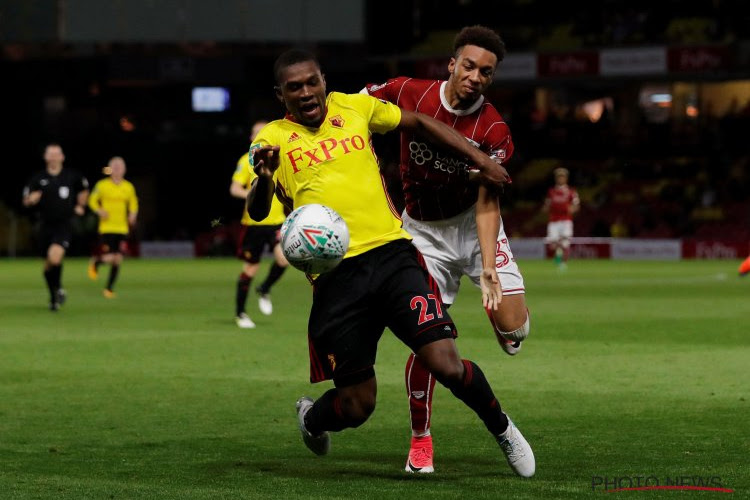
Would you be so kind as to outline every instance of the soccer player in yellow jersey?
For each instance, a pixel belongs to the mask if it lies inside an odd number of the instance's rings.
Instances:
[[[312,307],[308,325],[311,382],[333,379],[334,386],[316,401],[304,396],[296,404],[299,427],[306,446],[319,456],[329,452],[331,432],[362,425],[375,409],[377,387],[374,367],[378,342],[386,326],[415,353],[440,382],[477,414],[498,442],[512,468],[523,477],[535,474],[534,454],[524,437],[502,410],[483,372],[475,363],[460,358],[455,341],[456,329],[448,313],[442,308],[437,291],[432,288],[424,263],[405,230],[388,198],[370,142],[371,134],[405,129],[416,131],[436,144],[467,158],[483,182],[501,184],[510,181],[504,168],[475,147],[454,129],[428,116],[406,110],[364,94],[326,93],[326,87],[319,63],[311,53],[295,49],[280,55],[274,66],[277,96],[287,109],[286,118],[269,123],[251,144],[252,165],[257,176],[248,198],[248,212],[255,221],[266,218],[274,193],[291,208],[315,202],[334,208],[346,221],[350,234],[350,247],[344,259],[334,270],[314,278]],[[498,298],[490,288],[483,297],[484,301],[495,306]]]
[[[105,298],[114,298],[114,285],[119,273],[119,269],[123,259],[121,246],[128,236],[130,229],[136,222],[139,207],[135,189],[132,183],[125,179],[126,165],[123,157],[115,156],[109,160],[108,167],[111,176],[96,182],[88,201],[89,208],[98,215],[99,219],[98,231],[99,235],[99,249],[89,262],[88,275],[92,280],[97,280],[99,266],[103,263],[110,264],[110,272],[106,287],[103,292]]]
[[[255,324],[246,312],[246,302],[251,283],[258,271],[262,254],[266,248],[274,254],[274,261],[265,280],[256,290],[259,295],[259,310],[265,315],[272,315],[273,308],[270,296],[271,288],[282,275],[288,265],[279,244],[279,229],[285,218],[284,208],[278,200],[274,198],[268,217],[259,222],[252,220],[244,209],[241,221],[242,228],[238,248],[238,257],[243,260],[243,268],[237,282],[236,293],[236,309],[235,322],[242,329],[254,328]],[[252,180],[257,176],[249,167],[249,153],[245,153],[239,160],[230,185],[230,195],[246,200]],[[264,119],[254,123],[249,140],[253,141],[258,133],[267,123]]]

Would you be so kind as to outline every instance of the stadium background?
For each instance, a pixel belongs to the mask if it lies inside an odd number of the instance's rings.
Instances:
[[[748,394],[747,278],[736,278],[734,258],[748,254],[748,148],[742,143],[748,127],[748,17],[741,1],[625,2],[284,0],[280,1],[184,0],[0,0],[0,140],[3,162],[0,196],[0,493],[1,499],[320,499],[600,499],[606,491],[661,499],[675,492],[625,492],[631,485],[703,491],[698,496],[750,492]],[[59,313],[48,312],[40,259],[31,251],[30,214],[20,207],[21,187],[31,173],[42,168],[41,150],[48,140],[62,141],[70,165],[96,180],[110,155],[124,155],[143,204],[135,241],[175,251],[227,254],[242,204],[228,195],[230,176],[254,119],[281,115],[271,89],[270,67],[276,54],[294,43],[319,51],[331,88],[349,91],[398,73],[442,76],[457,28],[479,21],[499,29],[510,49],[490,96],[511,123],[518,150],[511,168],[515,181],[503,202],[516,255],[529,251],[525,243],[543,234],[544,222],[538,211],[554,165],[568,165],[585,202],[576,227],[580,236],[605,235],[619,213],[634,238],[612,238],[612,249],[663,257],[641,262],[577,258],[562,274],[549,262],[520,258],[532,317],[532,335],[520,357],[504,357],[491,338],[478,289],[465,285],[450,313],[459,326],[461,355],[476,361],[500,393],[503,405],[533,445],[539,469],[531,481],[517,479],[476,417],[438,386],[434,422],[436,474],[426,477],[403,472],[409,433],[403,381],[406,348],[388,333],[379,341],[377,410],[365,426],[337,434],[329,457],[313,457],[300,440],[293,404],[301,394],[316,396],[325,388],[310,385],[305,336],[311,289],[302,272],[288,271],[274,289],[274,314],[266,317],[249,301],[256,329],[240,331],[234,321],[234,281],[241,267],[236,258],[128,259],[113,301],[85,273],[92,218],[81,221],[74,258],[66,258],[64,277],[69,299]],[[232,102],[225,113],[195,113],[190,106],[195,86],[226,87]],[[704,241],[702,259],[667,261],[650,243]],[[578,247],[592,257],[603,247],[592,244]]]
[[[576,236],[606,237],[675,238],[719,250],[703,256],[740,257],[750,249],[750,213],[747,132],[750,128],[750,19],[741,0],[633,1],[571,2],[448,0],[405,0],[397,2],[360,0],[217,1],[199,2],[187,0],[112,2],[54,0],[0,1],[0,94],[4,99],[0,129],[4,169],[0,192],[0,255],[32,254],[31,214],[20,206],[21,187],[31,173],[44,167],[40,156],[47,141],[61,142],[67,157],[66,166],[81,170],[93,182],[99,178],[109,156],[123,155],[142,204],[133,244],[155,241],[194,241],[198,255],[230,255],[242,202],[229,198],[228,187],[236,159],[246,150],[248,130],[254,119],[280,117],[283,110],[272,94],[271,64],[279,52],[295,44],[309,47],[319,53],[330,89],[356,93],[366,82],[378,82],[399,74],[444,79],[453,36],[461,26],[480,22],[498,30],[506,41],[509,56],[499,69],[489,96],[510,124],[517,148],[509,169],[515,181],[503,200],[508,233],[515,237],[542,237],[545,221],[539,210],[554,167],[562,165],[572,170],[572,182],[581,192],[583,208],[576,221]],[[190,102],[193,89],[201,86],[225,88],[230,105],[222,112],[195,112]],[[74,254],[87,254],[95,230],[92,215],[80,221]],[[387,176],[399,201],[390,140],[380,140]]]

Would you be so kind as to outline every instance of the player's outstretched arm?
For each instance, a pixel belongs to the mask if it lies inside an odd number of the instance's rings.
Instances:
[[[423,114],[401,109],[402,116],[399,128],[405,128],[416,132],[424,136],[429,140],[446,147],[461,155],[466,156],[479,171],[484,181],[493,185],[500,186],[511,183],[510,176],[505,168],[466,140],[464,136],[451,127],[433,118]]]
[[[480,278],[480,287],[482,295],[483,307],[496,310],[502,299],[502,290],[496,268],[497,237],[500,229],[500,213],[499,200],[496,193],[484,186],[480,186],[476,207],[477,238],[479,242],[483,269]]]
[[[271,176],[258,176],[253,182],[247,197],[246,207],[249,217],[258,223],[263,220],[269,215],[273,195],[275,190],[275,184]]]
[[[272,200],[275,190],[275,184],[273,180],[273,174],[279,165],[279,146],[262,146],[252,151],[253,157],[252,165],[257,177],[254,181],[247,196],[247,210],[250,217],[257,222],[264,220],[269,215]]]

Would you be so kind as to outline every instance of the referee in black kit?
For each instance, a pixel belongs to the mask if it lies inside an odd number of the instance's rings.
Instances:
[[[44,275],[50,294],[50,311],[57,311],[64,302],[66,296],[62,284],[62,265],[66,250],[69,248],[72,235],[72,220],[75,215],[84,215],[89,192],[87,179],[77,171],[63,168],[65,158],[61,145],[54,143],[46,145],[44,153],[45,169],[32,177],[23,188],[23,205],[27,207],[36,207],[39,214],[38,243],[45,259]]]

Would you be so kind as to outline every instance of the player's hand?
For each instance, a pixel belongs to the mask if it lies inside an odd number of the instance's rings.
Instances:
[[[36,191],[30,191],[24,200],[24,206],[32,206],[38,204],[41,199],[42,195],[41,189]]]
[[[477,164],[476,169],[469,170],[469,179],[478,179],[481,181],[490,185],[499,186],[503,186],[507,184],[511,184],[512,180],[509,174],[503,165],[496,161],[488,157],[485,157],[480,164]]]
[[[107,220],[109,215],[107,211],[103,209],[100,209],[96,211],[98,215],[101,220]]]
[[[83,216],[85,212],[85,207],[84,207],[80,205],[76,205],[74,208],[74,213],[79,216]]]
[[[480,289],[481,289],[483,305],[486,309],[497,310],[498,307],[502,300],[502,288],[496,270],[492,267],[487,267],[482,270],[480,277]]]
[[[280,147],[267,145],[256,149],[253,152],[253,162],[255,174],[259,176],[271,177],[275,171],[279,166],[279,153]]]

